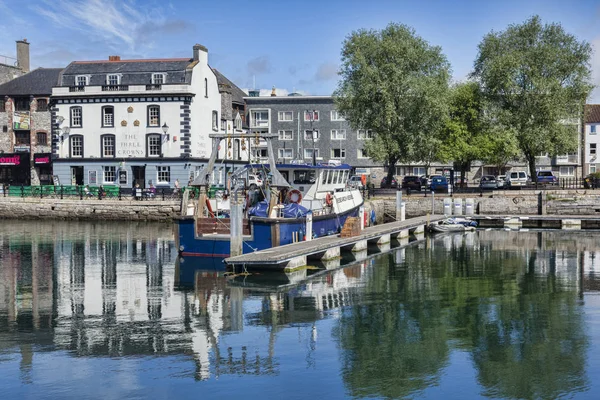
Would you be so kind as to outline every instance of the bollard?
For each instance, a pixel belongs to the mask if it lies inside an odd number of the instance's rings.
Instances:
[[[402,193],[401,191],[397,191],[396,194],[396,221],[401,221],[403,220],[401,217],[402,209],[403,205],[402,198]]]
[[[365,211],[364,206],[361,206],[359,209],[360,231],[364,230],[365,226],[364,220],[365,216]]]
[[[454,198],[453,202],[454,208],[453,206],[453,211],[454,215],[460,216],[463,215],[462,204],[462,198]]]
[[[312,232],[312,225],[313,217],[312,212],[308,212],[306,215],[306,228],[305,226],[306,232],[305,236],[306,234],[305,240],[308,241],[312,240],[313,233]]]
[[[465,215],[468,216],[473,216],[474,214],[474,199],[468,198],[470,199],[465,199]]]
[[[447,216],[452,215],[452,199],[450,198],[444,198],[443,203],[443,214]]]
[[[432,206],[431,215],[435,215],[435,193],[432,189],[431,193],[432,195]]]

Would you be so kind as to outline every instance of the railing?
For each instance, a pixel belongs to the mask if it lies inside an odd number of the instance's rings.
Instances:
[[[129,86],[127,85],[103,85],[102,87],[102,91],[127,91],[129,90]]]
[[[150,85],[146,85],[146,90],[161,90],[162,86],[161,84],[148,84]]]
[[[0,197],[38,198],[61,199],[69,199],[122,200],[180,200],[182,197],[183,189],[179,190],[171,188],[158,188],[152,192],[148,189],[139,189],[139,192],[131,188],[122,188],[118,186],[109,185],[103,186],[76,186],[62,185],[58,186],[50,185],[29,186],[5,185],[0,185]],[[197,188],[190,188],[193,196],[197,194]]]
[[[69,92],[84,92],[85,90],[85,86],[81,86],[82,85],[78,86],[70,86],[69,88]]]

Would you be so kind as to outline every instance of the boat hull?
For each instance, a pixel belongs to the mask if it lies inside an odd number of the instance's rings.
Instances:
[[[305,218],[287,219],[250,218],[250,235],[243,236],[243,254],[293,243],[296,240],[305,240],[306,224]],[[189,216],[180,218],[175,221],[177,245],[181,255],[186,256],[213,257],[230,257],[230,236],[225,234],[214,234],[196,235],[195,217]],[[343,213],[322,215],[313,217],[313,237],[321,237],[339,233],[347,218],[358,216],[360,205]]]

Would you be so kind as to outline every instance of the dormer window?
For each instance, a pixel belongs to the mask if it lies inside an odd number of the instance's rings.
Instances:
[[[76,86],[87,86],[88,84],[88,76],[76,76]]]
[[[234,124],[234,128],[237,130],[242,130],[242,119],[239,113],[238,113],[235,119]]]
[[[117,74],[109,74],[106,79],[107,85],[111,86],[120,84],[120,76]]]
[[[165,83],[165,75],[162,73],[153,73],[152,78],[152,84],[155,85],[161,85]]]

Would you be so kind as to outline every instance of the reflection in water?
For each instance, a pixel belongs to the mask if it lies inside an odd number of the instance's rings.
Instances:
[[[529,398],[553,398],[592,389],[587,365],[592,340],[587,332],[585,292],[599,289],[597,233],[479,231],[465,234],[438,236],[370,258],[365,254],[355,255],[347,267],[290,273],[257,273],[250,275],[228,275],[218,260],[178,259],[170,225],[152,224],[43,223],[21,222],[11,224],[12,232],[0,233],[0,373],[7,377],[14,368],[19,370],[16,380],[5,380],[16,396],[24,393],[21,388],[32,384],[40,395],[52,383],[36,378],[36,354],[92,360],[101,357],[113,360],[143,359],[165,373],[159,381],[184,378],[216,389],[240,393],[248,390],[243,383],[224,379],[229,376],[268,376],[273,384],[258,394],[285,395],[292,370],[296,379],[309,378],[314,370],[323,382],[297,387],[301,394],[327,392],[334,397],[378,397],[431,396],[437,386],[449,393],[467,392],[492,397]],[[472,369],[473,382],[457,384],[447,381],[446,375]],[[132,395],[130,389],[119,387],[120,398]],[[167,372],[179,364],[172,357],[187,363],[176,372]],[[116,367],[109,375],[116,377],[125,372]],[[465,362],[456,361],[456,354],[466,354]],[[100,373],[103,364],[88,364]],[[82,390],[75,380],[72,390]],[[340,379],[340,389],[333,384]]]

